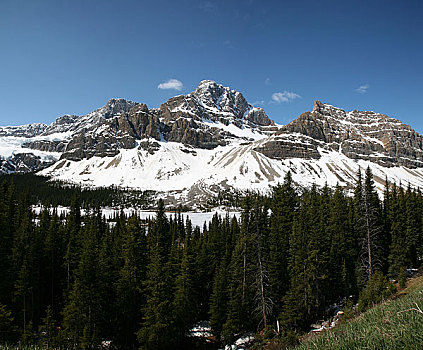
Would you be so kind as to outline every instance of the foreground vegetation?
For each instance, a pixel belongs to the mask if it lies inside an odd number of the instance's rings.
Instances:
[[[155,219],[144,221],[137,216],[125,217],[122,212],[111,224],[105,221],[98,209],[92,207],[90,215],[81,216],[81,200],[77,192],[72,197],[69,216],[60,217],[46,207],[37,218],[33,215],[27,190],[19,191],[9,182],[4,182],[0,188],[0,342],[58,348],[96,348],[103,344],[122,349],[163,349],[206,348],[205,340],[190,338],[190,328],[199,321],[209,320],[213,334],[206,345],[214,349],[233,342],[247,333],[255,333],[257,348],[273,340],[283,346],[295,343],[298,335],[309,331],[311,323],[326,316],[332,303],[358,302],[361,311],[394,291],[386,276],[405,282],[404,268],[420,266],[423,249],[423,195],[417,190],[399,188],[387,184],[383,202],[379,198],[374,187],[372,172],[368,168],[364,180],[360,172],[353,198],[346,196],[341,188],[311,188],[300,192],[294,186],[289,172],[282,184],[274,188],[270,197],[254,195],[243,198],[241,219],[214,216],[212,221],[200,229],[177,213],[170,219],[166,218],[163,202],[159,201]]]
[[[347,321],[343,324],[319,336],[310,338],[294,349],[303,350],[307,349],[325,350],[329,349],[338,350],[385,349],[389,350],[404,349],[420,349],[423,343],[423,277],[419,277],[411,280],[408,288],[398,294],[393,298],[374,307],[356,318]]]

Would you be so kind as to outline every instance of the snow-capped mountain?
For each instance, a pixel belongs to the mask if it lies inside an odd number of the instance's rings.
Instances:
[[[340,185],[349,188],[354,184],[358,169],[371,165],[379,191],[383,189],[385,177],[392,181],[417,187],[423,186],[423,137],[398,120],[373,112],[350,112],[316,101],[311,112],[304,113],[286,126],[277,126],[262,109],[254,107],[246,101],[241,93],[211,81],[201,81],[194,92],[172,98],[158,108],[150,109],[144,104],[113,98],[103,107],[84,116],[64,115],[50,125],[39,124],[0,128],[1,172],[19,172],[36,171],[51,178],[93,186],[107,186],[114,185],[159,191],[171,201],[193,203],[220,191],[231,188],[264,190],[282,181],[287,171],[291,170],[295,183],[306,186],[314,182],[318,184]]]

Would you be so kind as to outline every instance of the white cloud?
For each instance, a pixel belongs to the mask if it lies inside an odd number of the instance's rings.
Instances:
[[[252,102],[252,105],[255,106],[262,106],[266,103],[265,102],[264,100],[259,100]]]
[[[278,103],[276,104],[282,103],[289,102],[295,99],[300,98],[301,98],[301,96],[293,92],[285,91],[281,92],[279,92],[273,93],[271,97],[273,103]]]
[[[199,8],[203,10],[205,12],[214,12],[216,9],[216,5],[210,1],[205,1],[200,3]]]
[[[367,84],[363,85],[362,84],[359,88],[355,89],[355,91],[361,94],[363,94],[367,93],[367,89],[368,90],[370,86]]]
[[[176,79],[171,79],[163,83],[160,83],[157,88],[160,89],[167,90],[171,89],[179,91],[181,91],[183,87],[183,83],[180,81]]]
[[[265,81],[265,85],[269,85],[270,83],[270,78],[266,78]]]

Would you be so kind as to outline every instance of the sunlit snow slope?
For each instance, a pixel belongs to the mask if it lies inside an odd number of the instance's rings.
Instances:
[[[181,202],[193,202],[198,198],[204,199],[211,194],[216,194],[220,190],[230,189],[267,191],[271,186],[283,181],[285,174],[290,171],[296,184],[307,187],[314,183],[322,187],[325,183],[331,186],[339,185],[348,189],[353,188],[359,168],[364,169],[370,166],[373,172],[377,189],[382,192],[385,185],[385,176],[392,182],[401,183],[406,186],[409,182],[413,187],[423,187],[423,168],[409,169],[405,167],[386,167],[364,160],[354,160],[337,151],[326,151],[321,148],[322,155],[320,159],[306,159],[296,158],[281,160],[272,159],[254,150],[263,140],[245,145],[232,145],[209,150],[196,149],[195,154],[183,152],[184,146],[176,143],[160,142],[161,148],[152,155],[138,149],[124,150],[114,157],[95,157],[78,161],[62,160],[39,173],[56,179],[94,186],[110,186],[115,185],[155,191],[170,192]]]

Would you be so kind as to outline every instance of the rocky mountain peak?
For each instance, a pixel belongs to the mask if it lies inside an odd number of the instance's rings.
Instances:
[[[219,86],[222,88],[223,86],[219,84],[212,80],[208,80],[206,79],[201,81],[200,82],[197,87],[195,91],[199,91],[211,88],[211,89],[215,88]]]
[[[241,93],[210,80],[203,80],[194,91],[186,95],[175,96],[164,103],[158,108],[149,109],[146,104],[135,102],[120,98],[112,98],[102,107],[92,112],[82,116],[66,115],[59,118],[45,129],[42,135],[46,139],[26,142],[25,147],[40,151],[56,152],[61,153],[60,157],[77,161],[95,156],[104,157],[117,155],[120,149],[131,149],[137,144],[137,140],[152,139],[169,141],[204,149],[213,149],[219,146],[224,146],[236,139],[250,141],[265,137],[276,130],[262,127],[275,125],[261,108],[255,108],[246,102]]]
[[[312,113],[315,112],[321,113],[321,112],[323,109],[323,105],[324,105],[321,101],[317,100],[315,100],[313,106]]]
[[[203,106],[210,109],[233,114],[237,118],[242,118],[250,107],[246,100],[240,92],[236,91],[210,80],[203,80],[192,94]]]
[[[102,107],[91,113],[89,114],[102,114],[102,116],[106,119],[123,114],[129,112],[129,110],[138,104],[139,103],[135,102],[121,98],[112,98]]]
[[[44,135],[69,132],[72,134],[78,133],[84,130],[96,129],[103,121],[114,117],[118,117],[127,113],[134,107],[138,105],[139,103],[121,98],[112,98],[102,107],[95,110],[85,115],[80,116],[68,114],[60,117],[46,128]]]
[[[173,123],[179,119],[184,118],[188,118],[200,123],[212,121],[226,125],[232,124],[241,129],[246,125],[253,128],[274,125],[273,121],[269,119],[263,109],[254,107],[248,103],[240,92],[236,91],[210,80],[202,80],[194,91],[186,95],[181,95],[173,97],[161,105],[158,112],[166,123]]]
[[[317,100],[315,102],[314,100],[313,108],[311,113],[315,113],[327,116],[335,117],[339,118],[343,118],[347,115],[346,114],[345,110],[342,109],[331,105],[326,103],[322,103],[321,101]]]

